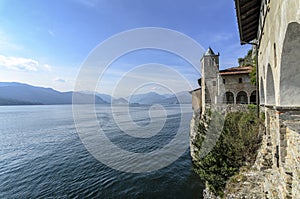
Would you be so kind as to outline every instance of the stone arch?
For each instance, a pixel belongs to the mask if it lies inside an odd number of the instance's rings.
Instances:
[[[269,105],[275,105],[275,91],[274,82],[274,78],[271,66],[272,65],[268,64],[267,72],[266,83],[266,104]]]
[[[261,104],[265,104],[265,99],[264,84],[262,77],[260,80],[260,85],[259,83],[260,87],[260,102]]]
[[[248,99],[247,94],[245,91],[241,91],[237,93],[236,99],[236,103],[239,104],[247,104],[248,103]]]
[[[234,102],[234,94],[230,91],[226,91],[228,92],[225,92],[223,99],[223,103],[226,104],[233,104]]]
[[[256,104],[256,90],[255,90],[251,92],[250,97],[250,104]]]
[[[300,48],[300,24],[296,22],[293,22],[288,24],[283,45],[282,53],[281,57],[280,80],[280,98],[279,103],[283,106],[300,106],[300,60],[299,56]]]

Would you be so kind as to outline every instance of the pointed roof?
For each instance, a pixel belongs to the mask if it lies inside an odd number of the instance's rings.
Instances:
[[[212,47],[209,47],[205,54],[205,56],[208,56],[215,55],[215,54],[211,48]]]

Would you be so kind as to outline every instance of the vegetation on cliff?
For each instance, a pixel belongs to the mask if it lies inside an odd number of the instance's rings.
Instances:
[[[253,85],[256,85],[256,64],[255,59],[256,61],[256,56],[257,55],[253,56],[253,50],[251,49],[247,52],[247,56],[246,54],[243,58],[238,58],[238,62],[240,67],[248,66],[252,66],[253,67],[251,72],[250,75],[250,80]]]
[[[249,51],[248,49],[247,55],[246,55],[242,58],[238,58],[238,62],[240,67],[249,66],[255,66],[255,58],[252,54],[253,52],[251,48]]]
[[[209,189],[217,195],[222,196],[227,180],[232,176],[238,172],[241,167],[245,166],[249,166],[253,164],[255,160],[260,142],[259,129],[261,122],[256,118],[255,111],[255,107],[249,105],[248,112],[231,112],[226,115],[222,132],[214,147],[205,157],[201,158],[200,154],[198,154],[199,160],[194,160],[195,170],[203,180],[207,182]],[[207,135],[207,128],[210,122],[207,118],[214,118],[210,116],[215,113],[209,111],[200,119],[198,127],[198,132],[193,143],[194,147],[198,148],[202,146],[204,140]]]

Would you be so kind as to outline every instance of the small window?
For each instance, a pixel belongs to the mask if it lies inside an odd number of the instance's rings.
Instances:
[[[216,86],[216,81],[213,81],[213,86]]]
[[[226,82],[225,78],[224,80],[223,78],[223,84],[227,83]]]
[[[243,83],[243,82],[242,78],[239,78],[239,83]]]
[[[276,68],[277,64],[277,59],[276,48],[276,44],[275,42],[273,46],[274,50],[274,65]]]

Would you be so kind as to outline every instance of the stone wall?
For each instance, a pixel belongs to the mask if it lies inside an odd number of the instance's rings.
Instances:
[[[263,183],[264,191],[266,195],[266,198],[293,198],[298,199],[300,195],[300,109],[292,108],[294,109],[287,109],[269,107],[265,109],[266,114],[266,125],[267,133],[265,138],[266,148],[262,148],[261,152],[265,157],[269,157],[265,161],[269,161],[269,168],[265,166],[263,161],[257,165],[260,170],[265,171],[265,180]]]

